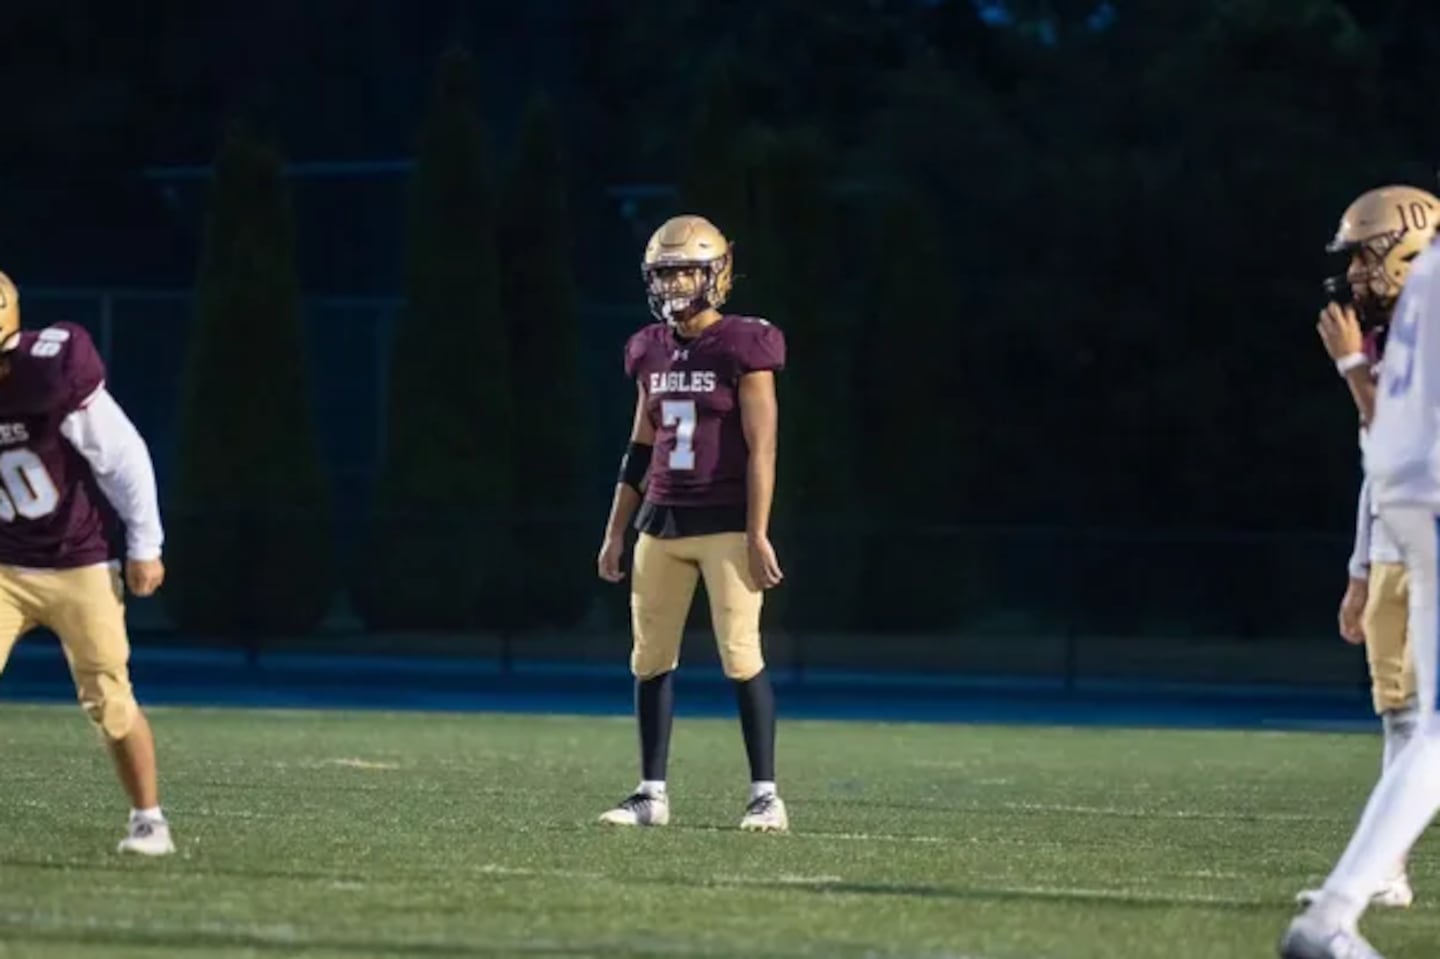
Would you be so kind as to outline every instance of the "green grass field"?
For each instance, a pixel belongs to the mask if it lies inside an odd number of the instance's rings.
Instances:
[[[791,807],[791,836],[739,834],[746,775],[735,723],[681,718],[675,734],[671,780],[674,826],[645,832],[604,829],[593,818],[634,784],[634,734],[628,719],[609,718],[161,709],[152,714],[161,743],[167,805],[182,852],[166,862],[123,861],[112,852],[125,818],[103,757],[77,711],[58,707],[0,708],[4,837],[0,857],[0,957],[477,956],[965,957],[969,959],[1215,959],[1271,955],[1297,888],[1322,876],[1341,848],[1377,767],[1379,736],[812,723],[781,727],[782,790]],[[1396,957],[1435,956],[1440,938],[1440,870],[1423,845],[1412,868],[1421,901],[1410,912],[1366,920],[1373,940]]]

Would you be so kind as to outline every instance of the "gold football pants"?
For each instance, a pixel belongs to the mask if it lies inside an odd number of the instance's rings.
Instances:
[[[1370,566],[1368,595],[1362,621],[1371,680],[1374,709],[1379,714],[1404,707],[1416,694],[1416,679],[1407,639],[1409,590],[1407,573],[1403,563],[1374,563]]]
[[[111,741],[127,737],[138,713],[128,672],[129,646],[120,573],[111,563],[64,570],[28,570],[0,565],[0,672],[17,640],[32,628],[43,625],[57,634],[71,672],[80,704],[97,728]]]
[[[682,637],[698,580],[703,577],[710,603],[711,619],[724,672],[732,680],[748,681],[764,669],[760,637],[760,619],[763,595],[749,573],[747,544],[743,532],[664,539],[641,533],[634,552],[631,594],[633,646],[630,665],[634,676],[644,680],[677,668]]]

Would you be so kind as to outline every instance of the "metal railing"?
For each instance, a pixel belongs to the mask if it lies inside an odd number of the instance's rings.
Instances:
[[[819,668],[875,676],[889,671],[1020,676],[1071,684],[1088,679],[1234,683],[1335,684],[1363,678],[1363,658],[1333,635],[1348,543],[1333,535],[1258,534],[1239,531],[1148,531],[966,527],[899,528],[843,518],[830,525],[794,526],[777,534],[788,583],[770,601],[766,620],[772,664],[797,676]],[[628,613],[625,590],[588,579],[604,504],[583,516],[559,517],[541,562],[565,566],[589,583],[574,621],[562,626],[476,624],[464,630],[404,636],[372,634],[357,615],[355,558],[362,552],[370,511],[370,491],[384,443],[389,343],[403,303],[390,297],[313,297],[304,302],[305,341],[311,346],[310,387],[322,455],[332,478],[338,583],[325,627],[313,636],[224,636],[213,641],[263,648],[321,648],[349,652],[397,650],[495,658],[504,664],[533,659],[605,663],[622,662]],[[173,468],[180,389],[192,308],[188,290],[26,289],[25,320],[30,327],[67,319],[90,329],[110,369],[112,387],[150,442],[163,490]],[[613,343],[637,320],[632,308],[594,306],[583,309],[588,362],[614,361]],[[163,601],[134,603],[134,626],[157,642],[205,642],[178,629]],[[686,662],[713,660],[703,591],[697,595]],[[615,388],[623,415],[627,395],[609,366],[594,376]],[[478,522],[473,516],[427,516],[421,521],[446,526]]]

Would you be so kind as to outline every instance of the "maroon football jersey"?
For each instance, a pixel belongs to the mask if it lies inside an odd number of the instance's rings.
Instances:
[[[648,413],[657,433],[645,495],[646,502],[671,506],[707,506],[745,503],[748,449],[743,432],[738,390],[740,377],[751,372],[784,369],[786,343],[779,329],[762,320],[727,314],[691,340],[679,340],[665,323],[652,324],[637,332],[626,345],[625,371],[646,390]]]
[[[89,334],[77,325],[62,323],[45,329],[22,332],[17,348],[4,355],[8,370],[0,380],[0,564],[41,569],[73,568],[106,561],[120,556],[115,514],[100,490],[87,461],[60,432],[61,423],[104,384],[105,368]]]
[[[1363,339],[1363,351],[1371,363],[1371,370],[1372,378],[1378,382],[1380,371],[1385,333],[1384,328],[1376,328],[1366,332]]]

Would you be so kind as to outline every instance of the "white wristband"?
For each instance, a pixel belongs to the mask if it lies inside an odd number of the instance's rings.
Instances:
[[[1334,362],[1339,375],[1345,376],[1352,370],[1368,365],[1369,361],[1368,357],[1362,352],[1355,352],[1342,357]]]

